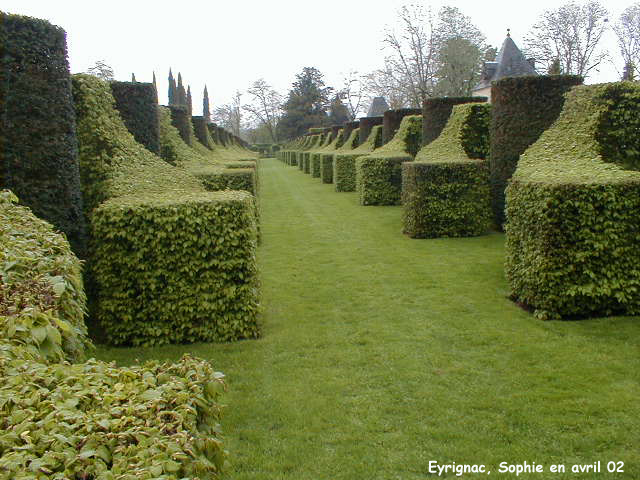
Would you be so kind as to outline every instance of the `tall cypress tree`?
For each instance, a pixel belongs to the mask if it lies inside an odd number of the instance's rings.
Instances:
[[[178,78],[177,91],[177,95],[176,104],[180,106],[186,106],[186,92],[184,88],[182,80],[181,74],[179,71]]]
[[[153,86],[156,93],[156,101],[158,104],[158,97],[157,84],[156,80],[155,71],[153,71]]]
[[[135,76],[134,72],[133,74],[132,72],[132,78],[131,82],[134,83],[136,83],[137,82]]]
[[[175,80],[172,74],[171,67],[170,69],[169,76],[168,99],[168,105],[176,105],[178,100],[177,97],[177,89],[176,85]]]
[[[186,100],[186,104],[190,117],[192,114],[192,97],[190,88],[190,84],[187,88]]]
[[[204,120],[207,124],[211,122],[210,109],[210,107],[208,93],[206,85],[205,85],[204,89],[203,98],[203,116]]]

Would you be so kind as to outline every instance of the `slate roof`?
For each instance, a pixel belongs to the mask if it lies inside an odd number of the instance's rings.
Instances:
[[[371,106],[367,114],[367,118],[368,117],[382,116],[385,111],[389,109],[389,107],[384,97],[375,97],[372,102]]]
[[[538,75],[531,63],[526,59],[508,33],[495,62],[485,62],[482,78],[480,82],[473,90],[479,90],[491,86],[491,82],[507,77],[512,77],[532,75]]]

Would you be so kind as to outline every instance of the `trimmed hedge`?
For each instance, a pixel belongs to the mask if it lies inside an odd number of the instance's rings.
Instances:
[[[77,160],[76,129],[67,58],[66,38],[64,30],[43,20],[0,12],[0,188],[10,188],[35,215],[48,221],[66,234],[75,252],[83,257],[86,246],[86,233]]]
[[[348,183],[343,181],[342,173],[336,162],[337,156],[343,153],[350,152],[358,147],[359,143],[359,127],[358,129],[352,130],[349,137],[340,148],[337,148],[335,152],[327,160],[328,164],[330,161],[333,173],[332,178],[335,185],[335,191],[339,192],[346,191],[354,191],[347,189],[351,187]],[[330,167],[327,164],[326,168]]]
[[[36,217],[27,207],[17,205],[17,198],[9,191],[0,191],[0,285],[0,344],[4,345],[0,352],[0,358],[19,358],[45,362],[80,361],[84,359],[85,353],[91,346],[84,320],[86,309],[86,299],[83,286],[81,265],[64,236],[56,232],[49,223]]]
[[[333,183],[333,162],[334,154],[332,150],[331,152],[327,153],[323,153],[320,158],[320,176],[322,183],[327,184]],[[338,150],[344,143],[343,130],[344,129],[340,128],[331,145],[333,146],[333,150]]]
[[[490,199],[488,162],[484,160],[488,152],[489,140],[490,104],[464,103],[453,107],[453,113],[438,138],[421,149],[414,161],[402,164],[402,184],[403,226],[404,232],[413,238],[463,237],[483,234],[489,230],[492,220]]]
[[[637,133],[640,129],[640,86],[626,82],[622,83],[574,87],[567,95],[563,110],[557,120],[522,156],[507,189],[506,272],[514,300],[535,309],[536,316],[544,319],[616,314],[640,315],[640,172],[625,169],[633,165],[637,170],[640,157],[640,139]]]
[[[104,327],[109,341],[116,344],[155,345],[172,342],[226,340],[258,336],[256,316],[259,298],[255,265],[256,227],[253,197],[247,192],[206,192],[198,179],[183,169],[170,166],[137,143],[129,133],[113,107],[113,99],[106,83],[86,75],[76,75],[73,79],[78,118],[79,156],[91,218],[93,239],[91,273],[98,291],[96,316]]]
[[[323,140],[323,136],[320,134],[316,135],[312,135],[308,145],[302,153],[301,156],[302,160],[301,164],[303,173],[307,174],[311,174],[311,163],[310,158],[312,150],[313,151],[318,147],[319,147]]]
[[[454,106],[459,104],[481,102],[487,102],[488,97],[441,97],[437,98],[431,98],[424,101],[422,109],[423,122],[422,141],[422,145],[426,146],[440,136],[441,133],[448,121]]]
[[[325,134],[325,138],[321,146],[317,149],[310,152],[310,173],[313,178],[321,178],[322,161],[322,157],[325,152],[330,152],[335,150],[336,140],[331,134],[331,129],[327,128]]]
[[[129,131],[134,137],[136,141],[155,154],[160,154],[157,94],[155,87],[150,83],[112,81],[110,84],[116,107]]]
[[[219,171],[205,171],[201,172],[195,171],[191,172],[202,182],[206,190],[210,191],[231,190],[243,190],[255,195],[257,194],[257,185],[255,169],[247,168],[226,168]]]
[[[355,168],[356,159],[373,151],[382,145],[382,125],[378,125],[373,127],[367,139],[356,148],[350,151],[343,153],[336,153],[334,156],[334,180],[336,184],[336,191],[346,192],[349,191],[355,191],[356,187],[356,166]]]
[[[493,108],[491,127],[491,136],[490,174],[492,194],[492,208],[496,225],[501,226],[505,219],[504,207],[505,197],[504,191],[517,166],[519,157],[555,121],[563,107],[565,93],[574,86],[582,83],[582,77],[569,75],[556,75],[552,76],[538,76],[508,77],[493,83],[491,96]]]
[[[186,106],[169,105],[169,109],[171,113],[171,120],[172,124],[179,132],[182,139],[187,145],[192,146],[193,127],[191,123],[191,116]]]
[[[361,117],[359,120],[360,138],[359,142],[361,146],[368,139],[372,129],[378,125],[382,125],[383,121],[383,116],[375,116],[373,117]]]
[[[50,478],[55,479],[106,479],[135,480],[140,479],[219,478],[226,456],[220,436],[219,422],[222,410],[218,397],[225,388],[221,374],[214,371],[208,362],[185,356],[177,363],[148,362],[141,366],[119,368],[111,364],[91,360],[84,364],[59,364],[47,365],[35,362],[8,359],[0,355],[0,415],[3,420],[3,431],[0,435],[2,454],[0,458],[0,474],[3,478],[20,479]]]
[[[197,139],[201,144],[207,148],[212,150],[214,146],[214,142],[212,138],[208,128],[205,120],[203,116],[193,116],[191,117],[193,125],[194,133]]]
[[[401,166],[403,162],[412,161],[421,145],[422,119],[420,115],[410,115],[403,118],[399,128],[392,140],[368,155],[360,157],[356,160],[356,190],[361,205],[395,205],[401,202],[402,179]]]
[[[407,116],[421,115],[423,110],[414,108],[404,108],[402,109],[388,110],[383,113],[383,143],[385,144],[391,141],[400,127],[403,118]]]

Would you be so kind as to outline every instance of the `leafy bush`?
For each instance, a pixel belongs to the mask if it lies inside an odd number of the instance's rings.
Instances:
[[[325,153],[334,151],[339,137],[332,134],[331,129],[327,129],[330,130],[325,134],[325,138],[321,146],[317,149],[310,152],[310,173],[313,178],[321,178],[322,158]]]
[[[505,218],[505,189],[517,166],[519,157],[555,121],[563,107],[565,93],[574,86],[583,82],[581,77],[569,75],[556,75],[552,76],[538,76],[508,77],[493,83],[491,95],[493,110],[490,134],[491,139],[490,176],[492,195],[492,206],[496,225],[503,225]]]
[[[327,153],[322,153],[320,157],[320,176],[322,183],[327,184],[333,183],[333,165],[334,151],[340,148],[344,144],[343,129],[340,128],[336,134],[334,139]]]
[[[484,159],[487,153],[490,116],[490,104],[466,103],[453,107],[453,113],[438,138],[421,149],[414,162],[404,163],[402,167],[402,196],[404,232],[414,238],[454,237],[480,235],[490,228],[491,222],[488,165]]]
[[[310,156],[312,151],[321,145],[322,139],[323,139],[322,135],[313,135],[310,140],[307,147],[305,149],[301,154],[302,160],[301,164],[303,172],[307,174],[311,173]]]
[[[554,124],[522,155],[515,173],[507,189],[507,249],[506,272],[514,300],[534,308],[539,318],[551,318],[609,314],[640,314],[640,195],[640,173],[624,169],[633,166],[637,168],[640,157],[637,134],[640,124],[637,114],[640,104],[640,86],[630,83],[575,87],[568,93],[562,112]]]
[[[192,146],[193,128],[191,121],[191,116],[186,106],[170,105],[169,108],[171,115],[171,123],[178,131],[182,139],[187,145]]]
[[[370,134],[373,127],[383,124],[383,116],[374,116],[372,117],[361,117],[359,120],[359,144],[361,145],[366,142]]]
[[[336,153],[334,156],[334,179],[336,186],[336,191],[342,192],[355,191],[356,183],[356,169],[355,167],[356,159],[373,151],[382,145],[382,125],[373,126],[368,138],[355,149],[342,153]]]
[[[0,188],[9,188],[39,217],[45,219],[66,234],[74,250],[83,257],[86,246],[86,230],[83,216],[80,180],[77,162],[77,144],[75,134],[75,118],[71,93],[65,34],[64,30],[43,20],[0,12]]]
[[[411,161],[421,146],[422,119],[421,115],[410,115],[403,118],[399,128],[392,140],[368,155],[360,157],[356,160],[356,189],[361,205],[395,205],[400,203],[402,181],[401,166],[403,162]]]
[[[4,345],[0,356],[51,362],[67,360],[74,362],[83,360],[86,349],[91,347],[84,321],[86,305],[80,262],[72,252],[64,236],[56,232],[49,223],[38,218],[27,208],[16,204],[17,198],[9,191],[0,191],[0,295],[0,343]]]
[[[421,109],[409,108],[401,108],[403,109],[388,110],[384,112],[383,119],[383,144],[390,142],[396,134],[404,117],[416,115],[421,115],[422,113]]]
[[[121,82],[115,81],[110,84],[116,107],[120,114],[124,123],[137,142],[143,145],[153,153],[160,154],[157,94],[154,84],[138,82]]]
[[[437,98],[431,98],[424,101],[422,109],[423,122],[422,139],[422,145],[426,146],[440,136],[443,129],[447,123],[451,114],[453,107],[456,105],[467,103],[484,102],[488,101],[487,97],[441,97]]]
[[[215,143],[210,133],[205,120],[203,116],[192,116],[192,122],[195,136],[200,143],[204,146],[209,149],[213,149]]]
[[[3,430],[0,434],[0,474],[3,478],[22,479],[30,478],[124,480],[150,479],[219,478],[226,456],[220,437],[219,420],[221,416],[220,393],[225,389],[221,374],[214,372],[209,363],[186,356],[174,364],[151,362],[138,366],[123,368],[93,360],[83,364],[60,364],[46,365],[36,362],[11,360],[0,354],[0,415],[3,419]]]

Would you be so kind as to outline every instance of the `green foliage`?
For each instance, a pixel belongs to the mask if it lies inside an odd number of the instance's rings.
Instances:
[[[491,94],[493,109],[490,137],[490,176],[492,195],[492,205],[495,223],[502,226],[505,219],[504,209],[505,203],[504,191],[517,166],[519,157],[557,118],[563,106],[565,93],[574,86],[582,83],[582,77],[570,75],[555,75],[553,76],[529,76],[504,78],[494,83]]]
[[[361,205],[395,205],[400,203],[402,182],[401,163],[413,160],[421,145],[422,120],[421,115],[409,115],[404,117],[393,139],[368,155],[356,158],[356,190]]]
[[[439,137],[448,120],[455,105],[474,102],[486,102],[488,97],[439,97],[425,100],[422,110],[423,121],[422,142],[423,147],[427,145]]]
[[[158,115],[157,94],[153,84],[136,82],[137,83],[115,81],[110,84],[116,107],[126,126],[137,142],[143,145],[153,153],[160,154]]]
[[[75,134],[75,117],[70,87],[65,32],[47,21],[0,12],[0,188],[9,188],[39,217],[45,219],[66,234],[75,252],[82,256],[86,247],[86,234],[82,208],[80,180],[77,163],[77,144]]]
[[[401,109],[388,110],[384,112],[383,121],[383,143],[388,143],[393,139],[401,125],[403,119],[407,116],[418,115],[422,115],[422,110],[413,108],[405,108]]]
[[[382,145],[382,125],[378,125],[373,127],[367,139],[360,145],[356,148],[350,151],[342,153],[335,153],[333,161],[334,163],[333,176],[336,191],[341,192],[351,192],[356,190],[356,159],[373,151]]]
[[[170,105],[169,107],[171,114],[171,124],[178,130],[183,141],[188,145],[192,146],[193,128],[191,121],[191,116],[185,106],[179,105]]]
[[[523,155],[507,190],[507,252],[506,271],[514,299],[535,309],[539,318],[552,318],[617,313],[640,314],[640,222],[640,173],[624,169],[638,164],[638,151],[632,152],[637,141],[634,127],[637,123],[636,114],[640,106],[640,87],[630,83],[575,87],[568,93],[564,108],[558,119]],[[620,145],[630,145],[629,150],[620,155]]]
[[[360,129],[359,139],[359,143],[362,144],[366,142],[370,135],[371,131],[375,126],[383,124],[383,116],[375,116],[373,117],[363,117],[359,119],[359,124],[358,128]]]
[[[49,223],[36,217],[28,208],[17,205],[17,198],[9,191],[0,191],[0,294],[0,342],[3,346],[0,356],[50,362],[59,362],[65,360],[73,362],[82,360],[87,349],[91,347],[84,321],[86,303],[80,262],[72,252],[64,236],[56,232]]]
[[[488,136],[491,106],[487,104],[464,103],[453,106],[453,112],[439,137],[421,149],[416,157],[416,161],[402,164],[402,195],[404,232],[414,238],[463,237],[484,234],[490,229],[491,221],[488,162],[471,159],[485,158],[489,142]]]
[[[218,399],[225,388],[222,374],[213,371],[210,363],[185,355],[178,363],[149,362],[141,366],[118,368],[111,364],[92,360],[84,364],[45,364],[11,360],[0,355],[0,415],[3,419],[3,431],[0,435],[0,474],[5,478],[19,479],[36,478],[68,479],[133,480],[143,478],[159,478],[170,480],[189,478],[218,478],[227,456],[220,438],[219,421],[222,409]]]
[[[204,117],[200,116],[191,116],[195,136],[200,143],[204,146],[210,150],[214,148],[214,142],[212,138],[206,123]]]
[[[196,171],[192,172],[202,183],[207,191],[230,190],[243,190],[255,195],[257,194],[256,170],[253,168],[227,168],[217,171],[204,171],[200,172]]]
[[[340,95],[335,95],[331,103],[329,113],[329,122],[332,124],[342,125],[350,120],[349,112],[347,108],[343,102]]]

